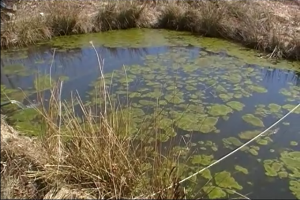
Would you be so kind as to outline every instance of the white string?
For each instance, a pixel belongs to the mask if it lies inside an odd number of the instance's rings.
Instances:
[[[275,126],[289,115],[295,111],[300,105],[300,103],[296,106],[280,119],[273,124],[268,128],[266,129],[262,132],[257,135],[253,138],[236,149],[222,157],[216,161],[204,168],[185,178],[180,181],[179,180],[179,185],[180,184],[186,181],[199,174],[213,166],[225,159],[232,155],[255,140],[260,137],[265,133]],[[173,185],[170,185],[169,187],[159,192],[154,193],[150,195],[147,197],[145,198],[151,197],[157,194],[173,187]]]

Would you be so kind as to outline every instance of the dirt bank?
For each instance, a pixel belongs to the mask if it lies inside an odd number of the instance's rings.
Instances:
[[[40,143],[28,137],[23,136],[1,119],[1,199],[12,199],[16,198],[25,199],[59,199],[82,198],[90,199],[94,198],[87,194],[81,193],[79,189],[73,189],[63,186],[60,188],[47,188],[47,184],[42,182],[41,180],[35,180],[33,176],[29,175],[33,172],[35,173],[43,169],[46,164],[47,166],[47,153]]]
[[[18,10],[16,14],[14,22],[4,24],[1,33],[1,47],[6,48],[10,48],[14,46],[22,46],[35,43],[35,42],[48,40],[55,36],[105,31],[113,29],[122,29],[139,27],[144,28],[164,28],[178,30],[190,31],[197,34],[210,37],[219,37],[238,42],[248,47],[257,49],[267,53],[272,57],[285,58],[295,60],[300,60],[300,4],[298,0],[282,1],[261,0],[245,1],[213,1],[205,0],[195,3],[173,3],[169,3],[160,1],[154,6],[151,4],[141,4],[140,1],[122,1],[110,3],[96,0],[81,1],[77,0],[70,1],[43,1],[21,1],[18,5]]]

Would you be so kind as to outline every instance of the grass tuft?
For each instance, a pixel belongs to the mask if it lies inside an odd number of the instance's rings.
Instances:
[[[49,15],[47,15],[45,20],[51,30],[53,35],[57,36],[64,35],[69,35],[75,32],[75,28],[79,20],[80,7],[76,5],[72,5],[72,2],[66,1],[58,1],[54,3],[49,3],[46,7],[45,12]]]

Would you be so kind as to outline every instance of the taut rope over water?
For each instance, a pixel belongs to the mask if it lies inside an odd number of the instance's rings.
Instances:
[[[185,178],[178,182],[180,184],[186,181],[199,174],[213,166],[225,159],[232,155],[255,140],[260,137],[283,120],[284,119],[292,113],[298,108],[300,107],[300,103],[296,106],[285,115],[273,124],[268,128],[251,139],[250,140],[239,147],[231,152],[225,155],[216,161],[212,163],[206,167]],[[168,186],[170,187],[164,189],[164,190],[154,193],[145,198],[152,197],[157,194],[173,187],[173,185]],[[136,197],[135,199],[137,199]]]

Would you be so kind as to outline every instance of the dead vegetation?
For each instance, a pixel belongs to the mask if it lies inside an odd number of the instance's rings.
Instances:
[[[6,48],[18,45],[22,46],[49,39],[56,36],[84,33],[105,31],[113,29],[142,28],[164,28],[178,30],[190,31],[204,36],[225,38],[262,51],[268,53],[270,57],[285,58],[299,61],[300,57],[299,47],[300,41],[300,24],[299,3],[292,1],[287,2],[262,0],[264,1],[214,1],[206,0],[194,2],[177,1],[168,3],[159,1],[155,5],[142,3],[139,1],[121,1],[117,2],[89,1],[85,4],[75,1],[66,0],[68,1],[52,1],[54,2],[41,1],[36,7],[36,13],[43,11],[45,16],[36,15],[31,17],[18,17],[14,22],[6,23],[3,31],[1,31],[1,47]]]

